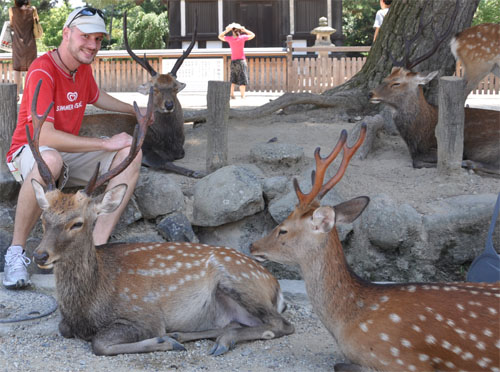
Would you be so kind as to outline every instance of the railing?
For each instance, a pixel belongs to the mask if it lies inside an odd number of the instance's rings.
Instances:
[[[344,83],[361,69],[366,59],[365,57],[327,57],[329,53],[368,52],[370,47],[292,47],[290,42],[286,50],[282,48],[245,48],[249,70],[249,81],[248,91],[275,92],[308,92],[319,93]],[[98,87],[110,92],[135,92],[138,86],[149,81],[149,75],[143,68],[130,58],[126,51],[100,51],[92,66]],[[229,80],[230,70],[230,50],[221,49],[194,49],[178,71],[178,79],[187,84],[186,90],[205,91],[209,80]],[[136,54],[140,56],[146,54],[150,63],[158,73],[168,73],[183,50],[136,50]],[[480,94],[500,94],[500,79],[491,73],[481,82],[473,93]],[[0,82],[13,82],[12,57],[10,53],[0,53]],[[458,62],[456,75],[461,76],[462,72],[461,66]]]

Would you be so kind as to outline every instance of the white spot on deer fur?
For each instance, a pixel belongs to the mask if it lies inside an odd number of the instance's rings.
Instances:
[[[476,319],[478,317],[476,313],[472,311],[470,311],[469,314],[470,317]]]
[[[442,362],[442,359],[438,357],[433,357],[432,360],[434,363],[438,364]]]
[[[477,362],[477,363],[480,367],[485,368],[491,363],[491,359],[484,357]]]
[[[409,365],[408,368],[410,371],[416,371],[417,370],[415,366],[413,365]]]
[[[203,277],[206,275],[206,271],[202,270],[200,273],[200,276]]]
[[[176,286],[178,285],[170,285],[168,289],[170,292],[176,291],[178,287]]]
[[[430,357],[426,354],[419,354],[419,360],[423,362],[428,360],[429,358]]]
[[[465,309],[463,305],[459,304],[456,305],[459,310],[464,311]]]
[[[412,329],[419,333],[421,332],[421,328],[420,327],[416,325],[412,325]]]
[[[458,355],[459,354],[463,351],[462,350],[459,346],[454,346],[452,350],[453,352],[454,353]]]
[[[470,352],[466,352],[460,357],[464,360],[472,360],[474,357],[474,355]]]
[[[400,365],[404,365],[404,363],[401,359],[397,359],[396,362],[396,363]]]
[[[486,348],[485,343],[480,341],[480,343],[479,341],[476,345],[476,348],[480,350],[485,350]]]
[[[499,340],[497,340],[496,344],[495,342],[495,347],[498,349],[500,349],[500,338]]]
[[[447,350],[450,350],[452,345],[448,342],[449,341],[444,340],[442,342],[442,347]]]
[[[390,318],[392,322],[397,323],[399,323],[401,320],[400,316],[394,313],[392,313],[389,315],[389,319]]]
[[[389,299],[389,297],[387,296],[381,296],[380,298],[380,302],[384,303],[388,301]]]
[[[250,277],[247,273],[243,272],[242,274],[241,272],[241,276],[247,279],[250,279]]]
[[[469,339],[473,341],[477,341],[477,336],[475,334],[471,333],[470,335],[469,333]]]
[[[370,309],[374,311],[378,310],[379,309],[379,305],[378,304],[374,304],[370,306]]]
[[[445,365],[449,368],[455,368],[455,366],[451,361],[447,361],[446,363],[445,361]]]
[[[388,334],[384,333],[380,333],[379,336],[382,341],[389,341],[389,337]]]
[[[484,335],[488,337],[493,337],[493,333],[492,331],[488,329],[484,329],[483,332]]]
[[[412,292],[412,293],[416,291],[416,286],[413,285],[408,287],[408,292]]]
[[[368,332],[368,328],[367,324],[363,322],[362,324],[361,322],[359,326],[362,331],[366,333]]]
[[[401,342],[402,346],[407,347],[405,348],[410,348],[412,345],[410,341],[406,339],[402,338],[404,339],[401,339]]]
[[[437,341],[435,337],[431,335],[427,335],[425,338],[425,342],[429,344],[436,344],[436,340]]]
[[[451,327],[454,327],[455,326],[455,322],[453,320],[449,319],[445,322]]]
[[[443,315],[437,314],[435,315],[435,319],[439,321],[443,321],[445,319],[441,316]]]
[[[179,279],[178,284],[179,285],[183,285],[185,283],[184,279],[180,278],[182,279]]]
[[[419,319],[422,321],[426,321],[426,319],[427,319],[425,315],[420,314],[419,316],[418,314]]]
[[[229,262],[233,259],[229,256],[227,256],[223,259],[227,262]]]

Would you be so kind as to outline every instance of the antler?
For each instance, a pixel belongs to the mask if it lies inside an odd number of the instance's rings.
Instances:
[[[56,187],[55,179],[50,170],[50,169],[42,157],[39,148],[39,139],[42,125],[48,115],[54,104],[54,102],[51,103],[43,115],[39,116],[36,109],[39,92],[42,82],[41,78],[37,84],[32,102],[31,111],[33,130],[33,138],[31,138],[29,127],[29,125],[26,125],[27,140],[38,167],[39,172],[48,190],[54,190]]]
[[[398,62],[389,50],[389,56],[392,61],[394,66],[399,67],[403,67],[410,70],[434,54],[443,41],[449,36],[458,11],[459,0],[456,0],[455,8],[447,28],[441,35],[438,35],[432,22],[434,18],[433,16],[425,26],[423,21],[425,10],[429,1],[425,2],[424,6],[422,9],[419,21],[418,29],[414,36],[408,39],[403,35],[404,43],[404,57]],[[421,36],[423,29],[429,25],[430,23],[434,36],[434,45],[428,52],[417,58],[412,63],[409,59],[411,45]]]
[[[338,183],[343,176],[350,160],[354,154],[363,142],[366,136],[367,127],[364,122],[361,127],[359,138],[353,146],[349,147],[346,142],[347,140],[347,131],[343,130],[336,145],[332,151],[325,159],[320,156],[320,147],[316,148],[314,155],[316,164],[316,172],[312,171],[312,190],[307,194],[303,194],[300,189],[297,179],[293,180],[295,191],[299,200],[299,206],[308,206],[317,196],[319,200],[332,188]],[[325,174],[328,167],[338,155],[343,148],[343,156],[341,164],[335,175],[324,185],[323,184]]]
[[[190,44],[186,50],[187,51],[184,51],[182,56],[177,60],[172,69],[170,73],[172,76],[176,77],[177,70],[179,69],[182,64],[184,60],[190,53],[194,46],[197,33],[197,11],[195,12],[195,16],[194,29],[192,39]]]
[[[134,100],[134,108],[138,122],[134,130],[133,139],[129,153],[123,161],[114,168],[111,169],[107,172],[98,177],[100,163],[98,163],[93,176],[88,183],[84,191],[87,195],[91,195],[97,188],[120,173],[129,166],[129,165],[137,155],[143,144],[148,126],[150,126],[153,120],[152,116],[153,110],[153,86],[150,90],[147,108],[147,113],[143,116],[140,111],[136,102]]]
[[[148,71],[150,75],[154,77],[158,74],[157,73],[154,69],[149,63],[146,58],[146,54],[144,54],[144,58],[141,58],[136,55],[129,46],[127,32],[127,11],[125,11],[124,16],[123,29],[123,33],[124,41],[126,49],[129,54],[133,59],[135,61],[140,65],[146,70]]]

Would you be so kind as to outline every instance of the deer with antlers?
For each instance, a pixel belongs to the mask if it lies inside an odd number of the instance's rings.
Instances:
[[[196,21],[191,42],[189,46],[177,60],[169,74],[158,74],[147,60],[146,55],[142,58],[137,56],[129,46],[127,28],[127,13],[124,14],[123,31],[124,43],[127,51],[134,61],[147,71],[151,78],[147,83],[141,85],[137,90],[143,94],[149,94],[149,90],[153,86],[154,121],[147,133],[142,149],[143,155],[142,164],[152,168],[180,174],[189,177],[200,178],[206,176],[205,172],[192,170],[176,165],[174,161],[184,158],[185,154],[184,145],[185,141],[183,109],[177,96],[180,91],[185,88],[186,84],[178,81],[176,76],[177,72],[194,47],[197,33]],[[104,128],[133,128],[136,122],[132,115],[114,114],[98,114],[85,116],[82,124],[83,132],[98,130],[93,128],[98,125],[100,130]]]
[[[125,184],[118,185],[99,196],[91,196],[97,188],[120,173],[135,158],[143,143],[153,110],[153,93],[150,94],[146,116],[141,116],[138,107],[134,105],[138,121],[129,155],[116,167],[97,177],[98,168],[85,189],[73,194],[66,194],[56,188],[54,178],[38,149],[40,129],[51,107],[41,117],[35,112],[39,89],[39,85],[33,99],[32,112],[34,132],[32,140],[28,130],[29,143],[48,190],[35,180],[31,181],[42,212],[43,238],[34,253],[35,262],[42,268],[53,268],[55,277],[59,306],[62,318],[58,328],[64,337],[78,337],[92,342],[93,352],[98,355],[110,355],[168,350],[184,350],[181,342],[207,338],[217,339],[210,354],[217,355],[227,352],[236,342],[260,339],[269,339],[293,333],[294,328],[281,314],[286,308],[277,280],[262,266],[243,254],[229,248],[187,243],[117,243],[94,246],[92,232],[96,219],[100,215],[113,212],[121,203],[127,188]]]
[[[499,310],[500,284],[472,283],[431,283],[377,284],[366,281],[355,274],[347,264],[335,226],[339,223],[350,223],[357,219],[369,203],[368,197],[358,197],[333,207],[320,205],[320,200],[342,179],[351,158],[363,141],[366,134],[366,126],[362,126],[358,141],[351,147],[346,146],[347,132],[343,131],[335,148],[326,158],[321,157],[319,148],[315,150],[316,170],[312,175],[313,183],[311,191],[304,195],[295,179],[294,186],[299,201],[294,211],[268,235],[250,246],[251,253],[259,260],[270,260],[286,264],[299,265],[305,281],[307,293],[315,312],[337,342],[341,350],[352,364],[340,363],[335,366],[335,371],[359,371],[367,369],[381,371],[498,371],[500,366],[500,331]],[[343,148],[343,158],[337,173],[323,185],[326,170]]]
[[[467,28],[453,37],[450,43],[451,50],[456,59],[461,61],[465,71],[464,78],[467,82],[466,91],[467,96],[479,83],[485,76],[491,72],[500,78],[500,24],[486,23]]]
[[[393,118],[398,131],[408,147],[415,168],[430,167],[435,167],[437,163],[437,140],[435,134],[435,130],[438,120],[438,107],[429,104],[424,96],[422,87],[437,76],[438,71],[427,73],[415,73],[410,70],[433,55],[439,46],[448,36],[451,31],[452,21],[444,32],[440,35],[434,34],[435,39],[434,46],[426,53],[412,61],[409,60],[410,47],[420,36],[424,27],[423,20],[424,8],[420,19],[417,33],[411,38],[404,38],[404,56],[400,61],[396,61],[390,53],[394,66],[390,75],[383,80],[381,84],[370,92],[370,102],[377,104],[382,102],[394,109]],[[465,108],[463,166],[485,174],[500,176],[500,115],[498,111],[469,108]],[[453,20],[458,9],[458,4],[451,18]]]

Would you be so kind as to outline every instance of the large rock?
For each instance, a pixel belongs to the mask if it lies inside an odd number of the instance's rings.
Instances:
[[[259,175],[252,171],[252,167],[235,166],[233,165],[222,168],[200,180],[194,187],[193,200],[193,224],[199,226],[219,226],[231,222],[237,221],[247,216],[253,215],[264,210],[264,202],[261,183]]]
[[[162,172],[149,169],[143,167],[141,173],[138,183],[134,192],[138,206],[144,218],[151,219],[181,210],[185,207],[184,200],[184,196],[180,187],[169,174]]]
[[[290,167],[304,158],[304,152],[302,148],[294,144],[281,143],[275,142],[268,142],[266,143],[257,144],[250,150],[250,154],[253,161],[270,164],[277,166],[281,166]]]

